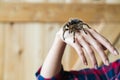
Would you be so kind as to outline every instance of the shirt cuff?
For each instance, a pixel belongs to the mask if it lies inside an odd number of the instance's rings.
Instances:
[[[38,80],[62,80],[64,73],[63,65],[61,68],[60,72],[54,76],[50,78],[46,78],[41,75],[40,74],[42,66],[41,66],[35,74],[37,79]]]

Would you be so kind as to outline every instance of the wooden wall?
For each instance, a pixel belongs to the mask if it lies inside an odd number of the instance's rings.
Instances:
[[[51,46],[56,32],[57,32],[64,22],[70,17],[76,17],[80,18],[86,22],[93,28],[95,29],[111,41],[112,44],[116,46],[120,53],[120,10],[119,12],[120,5],[118,1],[116,0],[64,0],[14,0],[0,0],[1,1],[0,6],[0,80],[35,80],[35,76],[34,75],[37,70],[42,64],[47,54],[47,53]],[[77,55],[73,48],[67,46],[62,62],[66,70],[75,69],[80,69],[88,67],[92,67],[93,66],[89,62],[89,66],[84,66]],[[109,58],[111,62],[119,58],[120,58],[120,56],[115,56],[111,55],[108,53]],[[101,62],[101,58],[96,54],[97,58],[100,66],[102,64]],[[50,16],[49,16],[48,12],[57,13]],[[40,16],[42,12],[46,14],[42,17]],[[73,7],[72,9],[71,5],[75,5],[76,4],[77,8]],[[61,12],[64,8],[66,12]],[[42,9],[40,8],[45,8],[46,6],[46,10]],[[71,4],[64,4],[66,3],[73,3]],[[91,6],[94,8],[90,9],[90,7]],[[59,16],[55,14],[59,13]],[[90,61],[89,58],[88,56],[88,61]],[[36,5],[36,2],[40,2],[38,3]],[[22,3],[22,2],[26,2],[27,3]],[[8,3],[5,2],[10,2]],[[16,2],[21,2],[19,3]],[[57,3],[62,3],[60,4]],[[62,8],[60,7],[63,6]],[[40,11],[38,10],[41,9]],[[37,20],[36,18],[37,15]]]

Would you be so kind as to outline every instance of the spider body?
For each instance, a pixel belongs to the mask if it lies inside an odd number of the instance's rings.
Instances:
[[[73,41],[75,44],[75,33],[81,30],[82,30],[87,34],[84,29],[83,25],[85,25],[89,28],[90,28],[86,23],[82,23],[84,22],[78,19],[72,19],[68,21],[63,27],[63,37],[64,41],[65,39],[64,35],[66,31],[69,31],[69,33],[73,33]]]

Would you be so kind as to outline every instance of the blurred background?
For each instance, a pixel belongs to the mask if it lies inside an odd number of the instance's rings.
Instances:
[[[47,54],[47,53],[51,46],[55,36],[55,34],[66,21],[70,18],[78,18],[89,24],[89,25],[107,38],[118,50],[120,53],[120,0],[0,0],[0,80],[35,80],[35,73],[42,64]],[[65,70],[77,70],[85,68],[92,68],[91,61],[90,62],[89,57],[87,54],[86,57],[88,58],[89,66],[84,66],[80,60],[74,49],[69,46],[67,46],[62,62]],[[108,55],[111,62],[117,60],[120,56],[120,55],[116,56],[111,55],[107,50],[106,53]],[[100,65],[102,65],[101,59],[98,54],[97,52],[96,54],[97,59],[100,67]]]

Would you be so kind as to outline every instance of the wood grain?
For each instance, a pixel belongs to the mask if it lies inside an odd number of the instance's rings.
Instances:
[[[3,78],[3,70],[4,58],[4,25],[2,24],[0,24],[0,80],[4,79]]]
[[[15,26],[10,24],[7,24],[5,27],[5,39],[4,44],[5,48],[4,51],[5,49],[4,56],[5,56],[4,59],[4,69],[3,78],[4,76],[3,80],[9,80],[7,79],[12,80],[24,80],[24,58],[22,52],[23,54],[23,48],[21,48],[21,43],[20,45],[22,38],[21,37],[22,33],[21,35],[20,33],[22,29],[22,27],[18,27],[16,24]]]
[[[107,22],[120,22],[120,12],[119,7],[120,9],[120,4],[91,4],[93,3],[89,4],[72,3],[71,4],[57,3],[9,3],[1,2],[0,5],[0,22],[64,22],[68,20],[68,19],[72,17],[72,18],[76,17],[87,22],[99,22],[99,21],[104,19]]]

